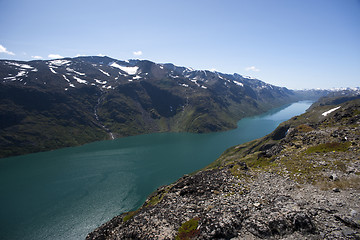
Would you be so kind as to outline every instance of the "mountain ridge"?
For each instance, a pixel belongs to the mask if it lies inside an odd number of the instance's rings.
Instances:
[[[191,132],[200,133],[233,129],[241,118],[261,113],[278,106],[299,100],[320,97],[328,91],[299,92],[271,85],[259,80],[245,77],[238,74],[230,74],[179,67],[169,63],[160,64],[145,60],[134,60],[122,61],[107,57],[90,56],[84,57],[28,61],[0,60],[0,148],[0,157],[50,150],[64,147],[80,145],[89,142],[154,132]]]

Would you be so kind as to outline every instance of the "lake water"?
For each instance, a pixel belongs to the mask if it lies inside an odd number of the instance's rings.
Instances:
[[[15,157],[0,159],[0,239],[52,239],[84,239],[86,235],[98,226],[115,216],[138,207],[143,203],[147,196],[159,186],[172,183],[184,175],[204,167],[218,158],[223,151],[232,146],[261,137],[271,132],[282,122],[296,115],[303,113],[310,106],[312,102],[303,101],[275,109],[263,115],[243,119],[239,121],[237,129],[225,132],[205,134],[175,133],[158,133],[98,142],[76,147]]]

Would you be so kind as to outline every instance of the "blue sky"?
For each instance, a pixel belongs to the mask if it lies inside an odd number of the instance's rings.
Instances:
[[[105,55],[122,60],[134,58],[146,59],[161,63],[170,62],[177,65],[191,67],[195,69],[215,69],[220,72],[241,74],[256,77],[266,82],[295,89],[310,88],[360,87],[360,0],[180,0],[96,0],[63,0],[59,1],[39,0],[0,0],[0,59],[32,60],[36,58],[49,59],[57,56],[72,57],[79,55]]]

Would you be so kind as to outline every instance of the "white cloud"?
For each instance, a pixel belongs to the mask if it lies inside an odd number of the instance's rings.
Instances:
[[[136,51],[132,53],[136,56],[141,56],[143,54],[142,51]]]
[[[58,54],[49,54],[48,57],[53,59],[64,58],[64,57]]]
[[[32,56],[33,59],[44,59],[40,56]]]
[[[259,69],[254,66],[249,66],[251,67],[246,67],[245,70],[248,71],[258,72],[261,70]]]
[[[0,44],[0,53],[4,53],[10,55],[16,55],[12,52],[7,50],[4,46]]]

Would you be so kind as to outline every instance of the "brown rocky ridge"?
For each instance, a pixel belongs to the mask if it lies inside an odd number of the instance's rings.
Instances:
[[[193,174],[184,176],[173,184],[161,187],[148,198],[141,208],[135,211],[126,213],[116,217],[101,226],[88,235],[86,239],[360,239],[360,99],[343,102],[339,101],[316,104],[305,113],[281,124],[274,132],[260,139],[241,145],[233,147],[224,152],[220,158],[207,167]]]

